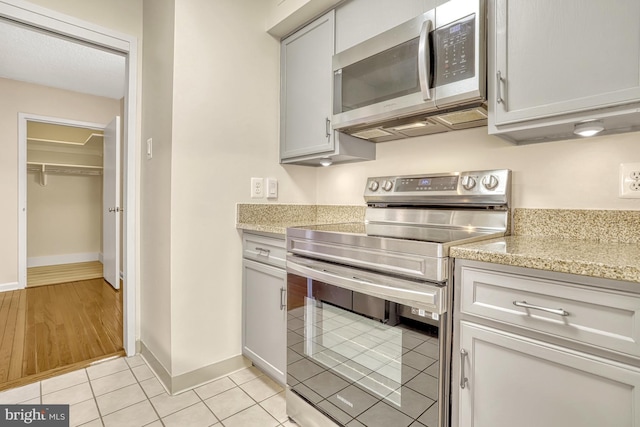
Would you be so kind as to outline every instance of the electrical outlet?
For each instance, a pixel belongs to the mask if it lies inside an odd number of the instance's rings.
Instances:
[[[640,163],[627,163],[623,164],[620,164],[619,175],[620,184],[619,197],[622,198],[640,198]]]
[[[263,178],[256,178],[252,177],[251,180],[251,198],[263,198],[264,193],[264,189]]]

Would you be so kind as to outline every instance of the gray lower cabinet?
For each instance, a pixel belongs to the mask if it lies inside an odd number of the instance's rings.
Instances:
[[[561,275],[529,269],[500,266],[493,264],[456,260],[454,341],[452,365],[452,425],[463,427],[564,427],[569,426],[592,427],[610,426],[623,427],[640,427],[640,352],[639,348],[640,298],[638,294],[624,290],[625,283]]]
[[[244,239],[243,280],[243,325],[242,344],[243,354],[248,358],[258,367],[283,385],[286,381],[286,272],[282,266],[269,265],[272,260],[272,252],[268,247],[284,248],[284,240],[245,233]],[[258,254],[256,258],[263,257],[262,262],[247,258],[253,254]],[[279,258],[274,263],[279,264]]]

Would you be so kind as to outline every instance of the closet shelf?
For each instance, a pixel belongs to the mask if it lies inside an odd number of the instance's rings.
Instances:
[[[27,162],[27,170],[41,173],[41,185],[46,186],[47,182],[46,176],[49,173],[74,174],[79,175],[102,175],[103,167],[101,166],[95,166],[72,164],[42,163],[40,162]]]

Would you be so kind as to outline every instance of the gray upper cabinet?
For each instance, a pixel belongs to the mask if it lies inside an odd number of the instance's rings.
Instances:
[[[332,10],[282,41],[281,48],[281,107],[280,130],[280,162],[318,166],[325,162],[334,163],[358,161],[375,159],[375,145],[370,142],[333,131],[331,126],[333,91],[332,59],[334,52],[335,12]]]
[[[336,11],[336,53],[341,52],[372,37],[411,19],[447,1],[445,0],[404,0],[400,2],[391,2],[387,0],[349,0],[339,5]]]
[[[306,155],[333,151],[334,139],[330,128],[332,93],[332,56],[334,52],[334,12],[332,11],[282,41],[281,52],[281,159],[288,159]]]
[[[516,141],[549,137],[566,133],[571,137],[574,123],[584,119],[605,119],[630,109],[640,101],[640,2],[636,0],[618,0],[614,2],[571,0],[490,0],[489,5],[489,53],[490,133],[504,134]],[[622,125],[612,120],[605,129]],[[560,125],[565,118],[568,126],[561,130]],[[535,128],[541,128],[541,132],[531,132]]]
[[[280,162],[316,166],[328,163],[341,163],[375,159],[375,145],[371,142],[334,132],[331,126],[333,95],[333,82],[332,61],[334,49],[335,23],[335,12],[332,10],[282,41],[280,71],[281,75],[280,114]]]

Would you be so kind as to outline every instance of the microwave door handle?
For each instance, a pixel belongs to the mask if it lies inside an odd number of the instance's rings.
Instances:
[[[418,67],[420,84],[422,95],[424,100],[431,100],[431,95],[429,86],[430,80],[429,72],[431,67],[430,60],[430,53],[431,47],[429,44],[429,33],[431,32],[432,24],[431,20],[424,21],[420,33],[418,53]]]

